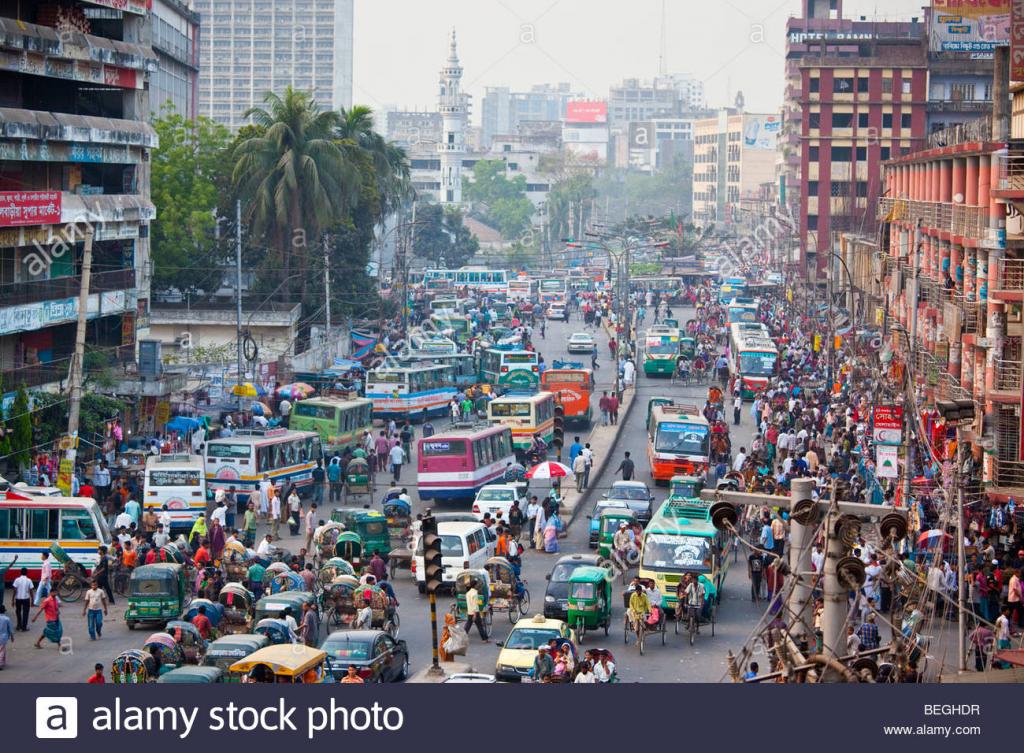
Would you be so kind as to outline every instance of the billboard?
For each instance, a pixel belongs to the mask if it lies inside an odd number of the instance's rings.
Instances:
[[[567,105],[566,123],[580,123],[603,124],[608,122],[608,110],[607,103],[602,101],[571,101]]]
[[[886,445],[899,445],[902,441],[903,417],[903,407],[898,405],[876,405],[873,410],[873,438],[875,443]]]
[[[62,195],[60,191],[2,191],[0,195],[0,226],[24,226],[54,224],[59,223],[61,219]]]
[[[782,118],[777,115],[746,115],[744,119],[743,144],[745,149],[769,150],[774,151],[777,147],[777,141],[781,132]]]
[[[1024,81],[1024,0],[1012,0],[1012,11],[1011,15],[1012,25],[1010,44],[1010,81]],[[1024,453],[1024,443],[1022,443],[1022,453]]]
[[[1009,44],[1010,36],[1010,20],[1011,0],[933,0],[929,32],[929,49],[933,52],[961,52],[983,57],[991,56],[996,46]]]

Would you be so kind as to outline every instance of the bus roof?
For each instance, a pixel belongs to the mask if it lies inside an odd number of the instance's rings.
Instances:
[[[555,393],[543,391],[532,394],[509,394],[495,399],[489,404],[500,403],[537,402],[546,398],[553,398]]]
[[[710,510],[711,502],[697,498],[675,499],[669,498],[659,507],[645,529],[645,533],[650,533],[713,536],[716,531],[710,520]]]
[[[431,442],[440,440],[473,438],[498,433],[510,430],[506,426],[490,424],[481,424],[470,427],[461,427],[453,428],[420,440],[424,442]]]
[[[396,367],[388,367],[386,366],[371,370],[368,374],[369,377],[376,373],[415,373],[427,371],[442,370],[449,368],[443,365],[431,364],[426,364],[418,366]]]
[[[309,431],[295,431],[277,428],[263,431],[257,430],[238,430],[234,436],[230,437],[216,438],[208,440],[207,445],[216,444],[265,444],[280,440],[315,437],[319,436],[317,432]]]
[[[12,489],[0,494],[0,506],[36,507],[63,508],[98,507],[96,500],[90,497],[57,497],[31,494]]]
[[[708,425],[708,423],[705,417],[700,414],[696,406],[692,405],[674,404],[660,405],[654,407],[651,412],[652,418],[662,421],[683,420],[689,423]]]
[[[204,462],[203,457],[199,455],[183,454],[162,454],[158,456],[148,456],[146,460],[146,466],[147,470],[160,466],[167,467],[173,466],[181,468],[204,470]]]
[[[360,397],[348,398],[323,396],[309,398],[299,401],[299,403],[305,403],[314,405],[329,406],[372,405],[372,400]]]

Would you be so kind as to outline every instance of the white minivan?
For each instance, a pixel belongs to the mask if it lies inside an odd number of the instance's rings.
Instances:
[[[465,522],[438,522],[438,532],[441,542],[443,573],[442,578],[443,584],[453,584],[459,572],[469,569],[482,569],[487,560],[494,555],[496,544],[496,535],[481,523]],[[424,560],[423,555],[422,536],[418,535],[416,542],[412,568],[420,593],[425,593]]]

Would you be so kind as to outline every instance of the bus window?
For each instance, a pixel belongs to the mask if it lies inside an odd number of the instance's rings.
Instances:
[[[492,451],[490,439],[489,437],[485,437],[479,442],[484,460],[485,465],[489,465],[494,462],[494,457]]]
[[[55,509],[51,510],[41,509],[34,509],[30,510],[29,539],[42,539],[53,540],[58,538],[58,523],[59,511]]]
[[[308,442],[304,439],[297,439],[291,443],[291,452],[293,460],[292,464],[301,463],[305,463],[308,459],[307,448]]]
[[[256,457],[257,471],[261,473],[267,472],[273,467],[272,460],[272,447],[261,447],[256,449]]]
[[[0,539],[14,539],[19,540],[23,538],[23,510],[19,509],[8,509],[4,510],[0,510]]]
[[[320,459],[322,459],[323,455],[320,437],[318,435],[310,438],[309,460],[314,461]]]
[[[75,540],[90,540],[97,539],[97,533],[92,518],[86,510],[70,510],[66,509],[61,512],[61,538]]]
[[[491,462],[495,462],[503,456],[500,451],[500,440],[498,434],[492,434],[484,440],[487,442],[492,460]]]

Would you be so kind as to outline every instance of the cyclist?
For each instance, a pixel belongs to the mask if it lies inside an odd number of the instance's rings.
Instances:
[[[699,635],[700,616],[703,610],[705,597],[705,589],[699,578],[692,573],[687,573],[679,587],[681,593],[677,594],[680,603],[685,604],[687,619],[693,618],[696,630]]]
[[[629,602],[629,606],[626,615],[629,623],[634,632],[639,632],[640,621],[646,621],[650,615],[651,609],[650,601],[641,583],[636,583],[633,588],[633,592],[630,597]]]

